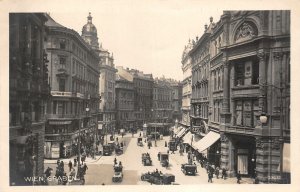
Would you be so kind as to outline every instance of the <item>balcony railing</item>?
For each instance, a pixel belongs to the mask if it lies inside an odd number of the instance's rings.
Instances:
[[[70,92],[55,91],[51,91],[51,95],[53,96],[66,97],[72,97],[72,93]]]

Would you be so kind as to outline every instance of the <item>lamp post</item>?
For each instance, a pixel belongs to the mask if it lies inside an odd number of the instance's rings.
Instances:
[[[155,138],[155,147],[157,147],[156,138],[156,126],[157,120],[155,112],[154,114],[154,109],[151,109],[151,110],[154,115],[155,121],[154,125],[155,123],[155,136],[154,134]]]

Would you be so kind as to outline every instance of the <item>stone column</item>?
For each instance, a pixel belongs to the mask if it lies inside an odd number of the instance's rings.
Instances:
[[[234,166],[235,161],[234,156],[234,150],[235,150],[234,146],[232,142],[225,133],[221,133],[221,168],[225,168],[227,171],[228,176],[231,177],[235,175]]]
[[[257,55],[259,59],[259,77],[260,93],[259,104],[261,112],[261,114],[266,114],[267,111],[266,106],[266,87],[267,89],[266,80],[266,55],[264,51],[263,50],[259,50],[257,53]]]
[[[223,97],[223,113],[229,113],[229,80],[230,80],[229,76],[229,72],[228,67],[229,67],[229,63],[226,59],[226,61],[224,61],[224,80]]]

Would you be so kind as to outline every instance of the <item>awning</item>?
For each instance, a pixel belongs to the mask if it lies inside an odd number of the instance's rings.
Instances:
[[[16,138],[16,143],[19,144],[26,144],[27,140],[29,137],[29,135],[25,136],[20,136]]]
[[[290,173],[290,143],[284,143],[283,148],[283,172],[288,173]],[[278,170],[279,172],[280,170],[280,165],[279,163]]]
[[[71,124],[72,121],[54,121],[50,120],[49,123],[51,125],[64,125]]]
[[[183,138],[183,142],[186,143],[190,144],[191,143],[193,138],[193,134],[189,131]]]
[[[193,143],[192,146],[194,148],[200,152],[204,151],[205,150],[212,145],[220,138],[220,134],[212,131],[210,131],[206,136],[197,142]]]
[[[178,138],[182,137],[186,130],[187,129],[183,128],[176,134],[176,137],[180,137]]]

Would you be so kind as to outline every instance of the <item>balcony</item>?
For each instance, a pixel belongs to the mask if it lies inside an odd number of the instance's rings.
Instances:
[[[47,118],[50,119],[58,119],[62,118],[69,119],[79,118],[79,115],[69,114],[47,114]]]
[[[251,97],[258,97],[260,95],[259,90],[259,86],[257,85],[251,85],[247,86],[237,86],[232,88],[232,95],[233,99],[235,97],[246,97],[244,98]]]
[[[72,92],[68,92],[56,91],[51,91],[51,95],[55,97],[72,97]]]
[[[224,131],[227,133],[239,134],[244,135],[254,135],[254,132],[255,128],[253,127],[249,127],[233,126],[228,126],[227,128],[226,126]]]

